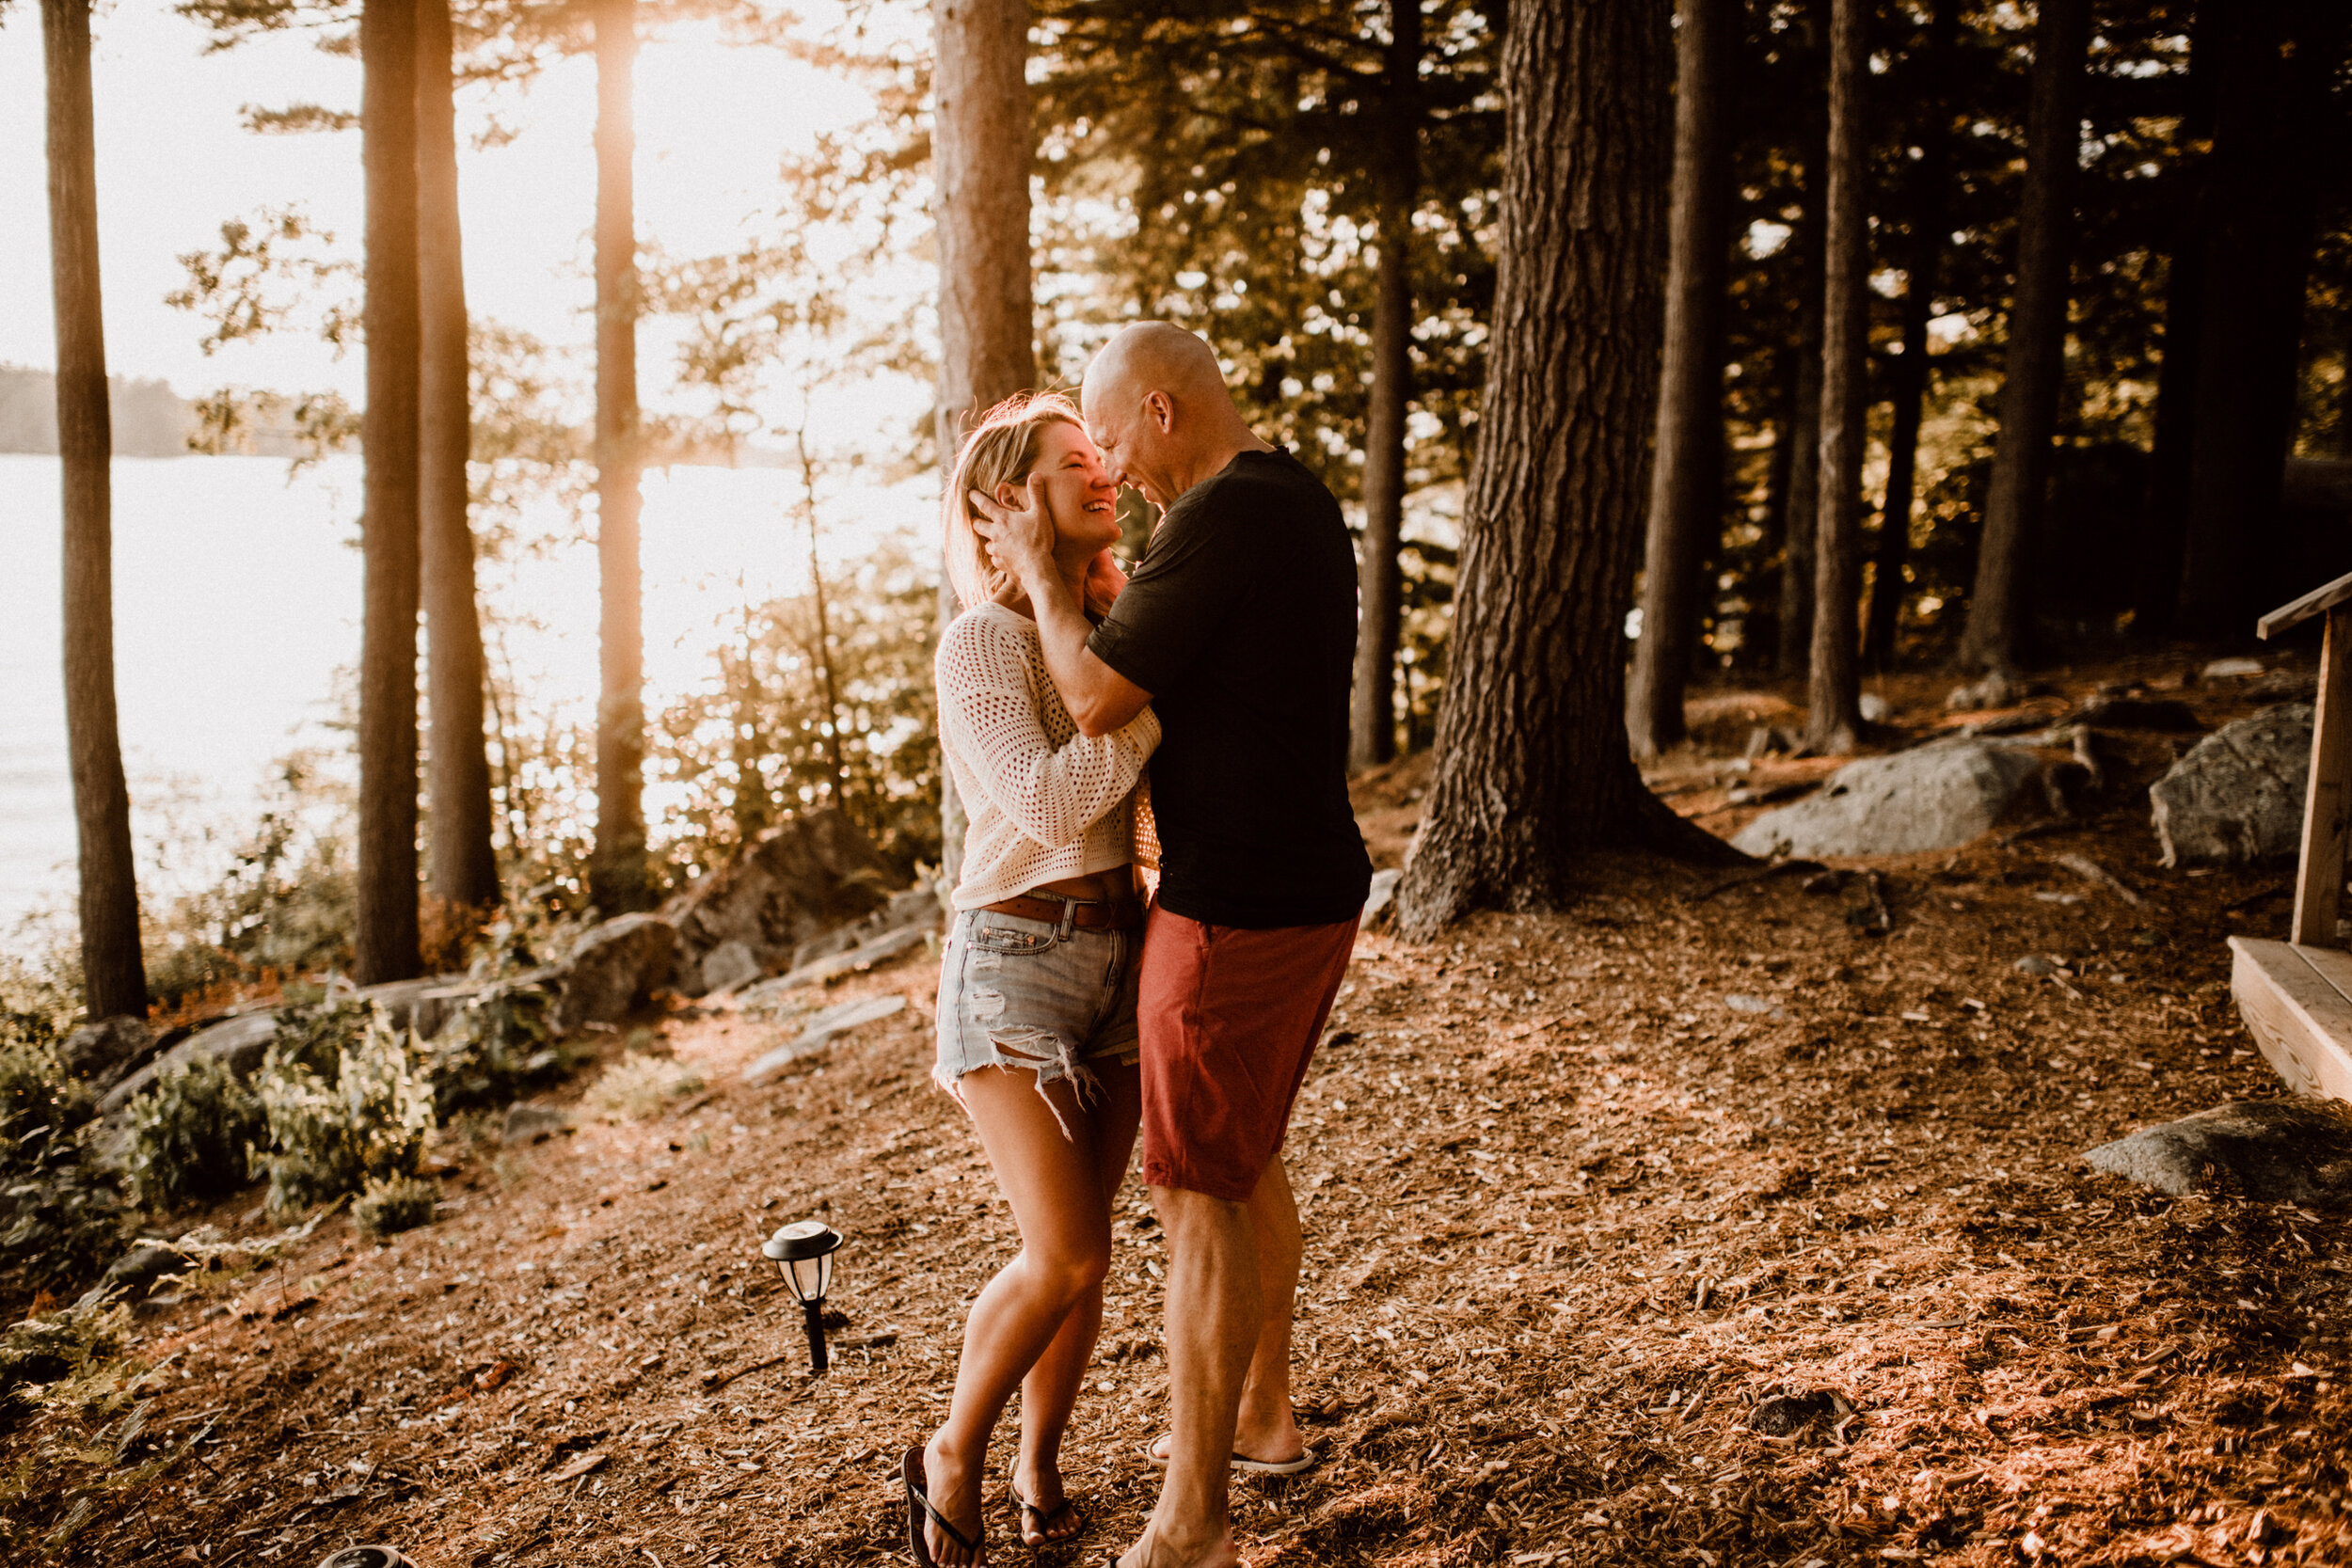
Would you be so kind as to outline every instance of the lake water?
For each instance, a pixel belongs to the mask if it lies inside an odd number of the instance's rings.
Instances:
[[[298,748],[322,748],[347,761],[348,738],[330,728],[358,656],[361,565],[357,546],[360,461],[344,455],[292,475],[285,460],[255,458],[119,459],[114,469],[117,686],[145,889],[152,895],[210,869],[199,840],[206,828],[230,842],[248,826],[272,761]],[[72,909],[75,846],[60,676],[58,462],[47,456],[0,455],[0,928]],[[706,679],[723,610],[805,586],[807,540],[797,506],[798,476],[782,470],[683,468],[646,475],[644,514],[644,617],[649,707]],[[510,634],[506,653],[537,710],[592,718],[597,683],[596,553],[551,499],[525,515],[521,533],[561,542],[485,574],[486,593],[509,617],[536,624]],[[849,563],[895,532],[928,537],[932,501],[913,486],[828,496],[821,554],[831,566]]]

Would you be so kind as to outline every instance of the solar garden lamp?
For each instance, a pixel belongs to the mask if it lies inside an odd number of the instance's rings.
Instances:
[[[762,1246],[763,1255],[776,1263],[778,1271],[803,1310],[813,1374],[826,1373],[829,1365],[821,1314],[833,1270],[833,1255],[845,1242],[841,1234],[818,1220],[803,1220],[779,1227]]]

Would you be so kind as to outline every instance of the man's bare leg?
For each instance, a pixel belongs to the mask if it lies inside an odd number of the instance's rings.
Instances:
[[[1238,1412],[1234,1451],[1261,1461],[1283,1464],[1304,1451],[1292,1403],[1291,1374],[1293,1323],[1303,1244],[1299,1216],[1282,1161],[1278,1154],[1262,1176],[1249,1205],[1259,1266],[1262,1323]]]
[[[1238,1410],[1233,1452],[1268,1463],[1285,1463],[1299,1456],[1304,1449],[1292,1404],[1290,1375],[1295,1294],[1303,1246],[1298,1214],[1283,1164],[1278,1156],[1262,1177],[1248,1205],[1259,1270],[1262,1322]],[[1155,1450],[1163,1459],[1168,1458],[1169,1439],[1163,1435]]]
[[[1181,1189],[1154,1188],[1151,1192],[1170,1248],[1165,1331],[1170,1370],[1173,1443],[1160,1496],[1137,1543],[1120,1560],[1123,1568],[1228,1568],[1241,1561],[1229,1527],[1229,1479],[1236,1418],[1253,1358],[1263,1337],[1263,1278],[1254,1207]]]

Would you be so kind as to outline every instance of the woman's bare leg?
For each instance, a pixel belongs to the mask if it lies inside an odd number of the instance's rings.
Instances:
[[[1065,1494],[1059,1465],[1060,1444],[1095,1347],[1102,1315],[1103,1289],[1099,1282],[1073,1306],[1057,1335],[1023,1382],[1021,1449],[1014,1479],[1023,1498],[1049,1513],[1063,1502]],[[1106,1229],[1119,1186],[1124,1178],[1139,1121],[1139,1073],[1136,1067],[1111,1065],[1097,1071],[1102,1093],[1092,1099],[1087,1120],[1072,1129],[1091,1160]],[[1059,1540],[1076,1531],[1075,1520],[1064,1519],[1046,1539]]]
[[[959,1086],[1023,1238],[1022,1251],[986,1285],[969,1313],[949,1417],[926,1449],[927,1489],[933,1502],[967,1537],[977,1540],[982,1523],[980,1498],[989,1438],[1005,1404],[1083,1302],[1098,1303],[1109,1255],[1109,1227],[1091,1121],[1067,1081],[1047,1085],[1050,1106],[1029,1069],[984,1069],[964,1074]],[[926,1525],[934,1558],[951,1568],[981,1560]]]

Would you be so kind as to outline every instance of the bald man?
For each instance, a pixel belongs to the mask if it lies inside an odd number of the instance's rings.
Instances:
[[[1150,778],[1162,872],[1147,928],[1140,979],[1144,1174],[1170,1246],[1166,1314],[1173,1430],[1150,1447],[1168,1471],[1158,1503],[1122,1568],[1225,1568],[1239,1561],[1227,1513],[1231,1469],[1294,1475],[1316,1463],[1296,1429],[1289,1395],[1291,1326],[1301,1243],[1298,1218],[1279,1152],[1294,1101],[1350,958],[1372,869],[1346,795],[1345,758],[1357,614],[1355,555],[1336,499],[1295,458],[1260,438],[1235,410],[1212,351],[1199,337],[1167,323],[1123,328],[1088,368],[1082,414],[1113,475],[1164,511],[1141,563],[1101,625],[1091,624],[1054,563],[1052,526],[1034,491],[1019,511],[973,497],[996,560],[1028,593],[1053,680],[1086,735],[1110,734],[1152,703],[1164,729]]]

